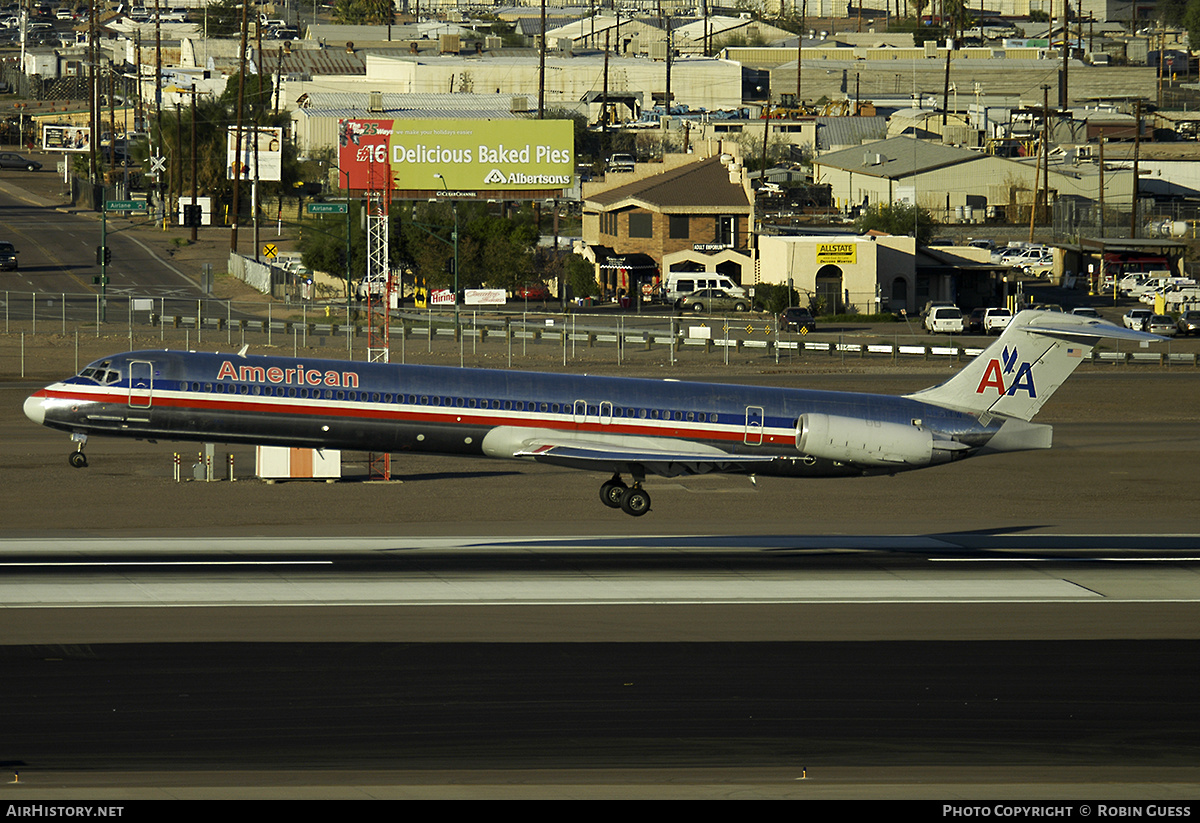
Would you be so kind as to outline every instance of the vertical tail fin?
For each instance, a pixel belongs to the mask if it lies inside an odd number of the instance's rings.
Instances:
[[[1144,342],[1165,340],[1158,336],[1126,329],[1105,321],[1057,312],[1023,311],[1016,315],[1002,335],[960,372],[943,384],[908,395],[911,399],[984,417],[996,415],[1030,421],[1041,407],[1101,340],[1108,339]]]

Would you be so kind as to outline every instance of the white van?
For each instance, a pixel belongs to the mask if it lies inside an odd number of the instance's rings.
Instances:
[[[663,287],[663,298],[665,303],[672,304],[681,297],[701,289],[713,288],[722,289],[731,295],[737,297],[746,297],[746,291],[727,277],[714,272],[672,272],[667,274]]]

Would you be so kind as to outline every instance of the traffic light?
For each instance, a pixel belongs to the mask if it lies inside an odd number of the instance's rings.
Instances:
[[[202,223],[202,213],[203,207],[199,205],[184,204],[182,207],[183,215],[183,227],[199,227]]]
[[[111,261],[111,249],[106,246],[98,246],[96,249],[96,261],[97,265],[108,265]]]

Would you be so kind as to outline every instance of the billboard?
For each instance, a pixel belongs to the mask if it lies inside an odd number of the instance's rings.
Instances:
[[[241,156],[239,161],[237,146],[237,128],[229,128],[227,132],[227,179],[235,179],[240,168],[241,180],[280,181],[282,176],[282,151],[283,129],[279,127],[244,127],[241,134]]]
[[[89,152],[91,147],[90,136],[90,127],[86,126],[56,125],[43,125],[42,138],[42,147],[44,151],[67,152]]]
[[[433,120],[415,119],[411,120],[344,120],[339,122],[339,167],[350,189],[379,190],[386,188],[390,173],[392,190],[439,192],[473,197],[476,192],[501,191],[541,191],[571,187],[574,170],[574,122],[566,120]]]

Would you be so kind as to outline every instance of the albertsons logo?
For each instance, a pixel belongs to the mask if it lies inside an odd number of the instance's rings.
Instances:
[[[529,174],[517,172],[508,175],[494,167],[487,175],[484,180],[485,185],[503,184],[517,186],[570,186],[572,182],[571,175],[559,175]]]

